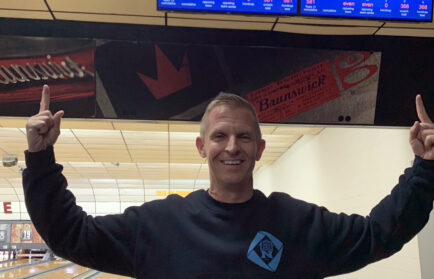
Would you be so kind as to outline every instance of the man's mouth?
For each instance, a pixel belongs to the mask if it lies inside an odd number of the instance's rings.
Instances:
[[[242,160],[222,160],[221,162],[226,165],[240,165],[242,162]]]

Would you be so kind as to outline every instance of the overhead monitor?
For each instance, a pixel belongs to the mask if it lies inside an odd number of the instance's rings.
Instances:
[[[354,0],[350,1],[340,0],[300,0],[300,16],[307,16],[334,17],[353,18],[372,19],[406,21],[415,21],[428,22],[432,21],[433,0]]]
[[[298,0],[157,0],[157,10],[176,11],[195,12],[218,13],[249,14],[276,15],[297,15]]]

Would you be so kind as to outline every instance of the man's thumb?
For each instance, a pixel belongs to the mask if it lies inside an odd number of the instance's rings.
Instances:
[[[56,112],[54,116],[53,117],[54,125],[56,128],[60,128],[61,117],[62,118],[64,114],[64,112],[65,111],[61,110],[57,112]]]

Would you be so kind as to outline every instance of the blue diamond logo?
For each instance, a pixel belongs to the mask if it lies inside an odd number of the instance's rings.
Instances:
[[[283,249],[283,243],[270,233],[263,231],[259,231],[251,243],[248,250],[247,254],[247,258],[254,263],[263,268],[272,272],[276,271],[280,261],[282,255]]]

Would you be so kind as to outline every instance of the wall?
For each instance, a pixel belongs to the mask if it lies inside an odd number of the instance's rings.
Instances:
[[[260,169],[255,175],[255,186],[268,194],[272,191],[286,192],[297,198],[316,203],[327,207],[330,211],[352,213],[367,215],[375,204],[391,191],[405,167],[410,166],[413,159],[413,155],[408,143],[408,129],[350,128],[342,128],[332,127],[324,129],[318,136],[306,136],[301,139],[271,166]],[[372,264],[359,271],[353,273],[335,277],[349,279],[392,278],[397,279],[414,279],[421,278],[419,259],[419,250],[417,240],[413,239],[400,252],[389,258],[377,263]]]
[[[433,263],[434,255],[434,220],[434,211],[432,211],[430,216],[431,220],[425,228],[419,233],[418,238],[419,250],[421,270],[422,279],[430,279],[434,278],[434,267]]]

